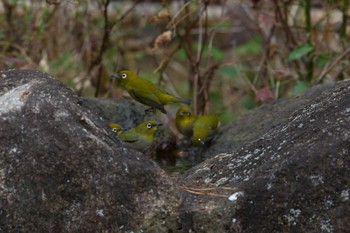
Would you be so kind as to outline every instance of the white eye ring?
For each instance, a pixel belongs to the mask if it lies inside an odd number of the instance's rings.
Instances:
[[[112,128],[113,133],[114,132],[116,132],[119,131],[115,128]]]
[[[122,75],[121,73],[121,77],[124,79],[127,78],[127,74],[123,73]]]
[[[150,123],[148,123],[147,126],[148,129],[151,129],[152,128],[152,124]]]

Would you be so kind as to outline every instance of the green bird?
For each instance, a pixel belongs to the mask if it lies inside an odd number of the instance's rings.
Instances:
[[[204,145],[206,141],[210,140],[215,134],[218,130],[220,125],[220,122],[217,116],[213,114],[207,114],[209,115],[204,115],[197,118],[194,123],[193,125],[193,129],[192,142],[194,146]]]
[[[185,105],[182,105],[177,111],[175,121],[176,127],[180,133],[188,137],[191,137],[193,134],[193,125],[195,121],[197,118],[191,111],[189,106]]]
[[[153,109],[159,109],[162,113],[166,114],[166,110],[163,106],[171,103],[180,103],[180,102],[184,103],[189,104],[189,100],[179,97],[175,97],[166,93],[160,89],[153,83],[147,80],[142,78],[136,74],[132,72],[127,70],[123,70],[116,74],[111,75],[111,78],[118,78],[120,81],[122,87],[127,90],[131,97],[132,97],[137,101],[145,105],[149,106]]]
[[[153,141],[155,132],[157,131],[158,127],[162,125],[154,121],[147,121],[138,125],[134,128],[128,130],[118,135],[129,147],[133,148],[142,152],[149,148],[151,145]]]
[[[114,132],[118,135],[121,135],[119,134],[123,133],[123,129],[122,126],[116,123],[110,123],[109,126],[112,130]]]

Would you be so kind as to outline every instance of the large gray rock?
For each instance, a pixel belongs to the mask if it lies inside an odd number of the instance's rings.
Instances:
[[[117,137],[106,127],[106,123],[87,109],[81,106],[79,98],[61,83],[48,75],[39,72],[26,70],[18,71],[1,71],[0,78],[0,206],[0,232],[116,232],[148,228],[169,213],[169,209],[177,207],[182,201],[173,183],[155,163],[140,153],[125,148]]]

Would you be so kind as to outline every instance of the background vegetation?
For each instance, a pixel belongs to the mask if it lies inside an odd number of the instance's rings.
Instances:
[[[313,85],[349,78],[350,72],[349,55],[350,51],[349,28],[349,0],[330,1],[292,0],[212,1],[200,0],[164,1],[56,0],[2,0],[0,6],[0,69],[21,69],[26,68],[42,70],[60,79],[79,94],[85,96],[113,97],[124,95],[124,90],[113,88],[108,78],[114,71],[126,68],[134,71],[158,84],[173,94],[192,99],[194,111],[198,114],[210,112],[221,112],[224,120],[229,121],[246,110],[278,98],[296,95]]]

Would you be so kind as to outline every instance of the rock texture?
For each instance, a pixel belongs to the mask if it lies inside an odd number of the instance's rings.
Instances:
[[[103,118],[107,123],[112,122],[117,123],[121,125],[126,129],[132,128],[146,120],[145,113],[146,108],[139,104],[135,101],[129,99],[123,98],[116,99],[104,98],[80,97],[81,103],[82,106],[90,109],[97,115]]]
[[[176,178],[167,176],[152,160],[142,154],[126,148],[108,128],[107,123],[98,114],[106,115],[105,109],[111,105],[88,105],[62,84],[48,75],[36,71],[15,70],[0,72],[0,232],[241,232],[245,233],[298,232],[349,232],[350,225],[350,80],[313,88],[299,97],[279,101],[253,110],[226,127],[221,134],[206,152],[207,159]],[[122,111],[118,117],[125,119],[129,111]]]
[[[106,123],[87,109],[81,106],[79,98],[61,83],[48,75],[36,71],[16,70],[0,72],[0,123],[1,127],[0,138],[0,232],[116,232],[149,228],[169,213],[169,209],[174,208],[182,202],[172,182],[157,165],[142,154],[125,148],[115,135],[105,127]]]
[[[269,104],[263,105],[244,114],[227,126],[222,127],[221,132],[224,136],[222,137],[218,137],[214,144],[204,152],[204,157],[209,158],[218,154],[238,149],[242,146],[261,137],[272,129],[289,121],[291,114],[306,105],[311,103],[323,93],[326,92],[332,92],[336,85],[334,84],[326,84],[315,86],[308,90],[300,96],[289,98],[279,99]]]

